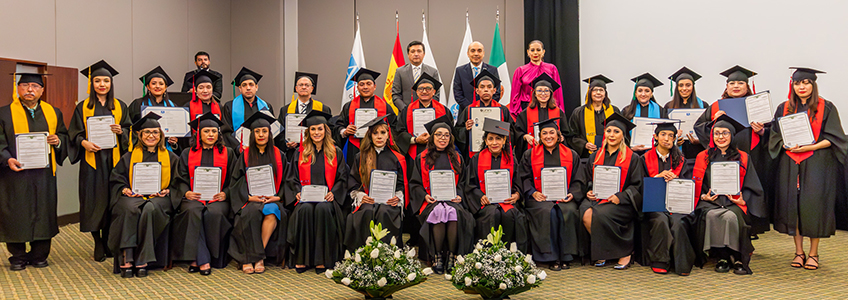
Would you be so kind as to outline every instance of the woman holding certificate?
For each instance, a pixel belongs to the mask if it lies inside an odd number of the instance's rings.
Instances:
[[[554,101],[550,101],[552,93],[557,92],[561,86],[546,73],[542,73],[531,83],[534,88],[532,99],[528,107],[519,114],[516,119],[515,126],[516,137],[515,142],[517,155],[521,157],[526,150],[531,149],[537,145],[537,132],[539,129],[534,125],[539,122],[550,119],[556,119],[561,132],[561,136],[564,137],[568,135],[567,119],[561,108],[557,107]]]
[[[174,83],[165,71],[159,65],[138,79],[143,83],[144,93],[143,97],[133,100],[128,107],[129,116],[132,122],[136,122],[140,118],[143,111],[143,107],[148,106],[158,106],[173,107],[177,106],[169,99],[167,88]],[[166,144],[166,148],[177,153],[178,141],[178,137],[169,137],[165,139]]]
[[[174,196],[181,198],[177,215],[174,219],[172,245],[172,261],[192,261],[187,272],[206,276],[211,274],[211,267],[223,268],[228,260],[226,256],[225,239],[232,228],[230,208],[228,201],[229,187],[231,183],[230,173],[235,167],[237,154],[223,144],[223,138],[220,131],[224,123],[209,111],[189,123],[193,130],[197,130],[196,145],[183,150],[179,163],[177,176],[174,183]]]
[[[428,260],[433,262],[433,271],[438,274],[452,271],[457,253],[463,255],[469,253],[473,242],[474,218],[463,205],[458,187],[459,179],[464,167],[461,156],[456,150],[450,126],[452,119],[446,114],[424,125],[430,135],[426,148],[415,158],[410,180],[410,197],[412,208],[421,224],[420,233],[422,243],[419,243],[419,251],[428,253]]]
[[[408,164],[404,155],[393,142],[389,126],[385,121],[388,114],[376,118],[364,124],[361,128],[367,128],[366,134],[362,141],[360,151],[353,160],[347,184],[354,207],[353,213],[347,216],[345,230],[345,245],[351,252],[365,244],[368,237],[370,237],[369,225],[372,221],[380,224],[390,232],[383,240],[388,244],[393,238],[398,244],[401,240],[402,207],[408,205],[407,186],[407,176]]]
[[[580,225],[579,208],[580,197],[574,195],[579,195],[580,187],[574,176],[579,173],[580,162],[578,153],[559,142],[563,139],[556,119],[548,119],[533,125],[539,127],[541,143],[524,153],[518,173],[522,182],[531,240],[533,258],[537,261],[551,262],[549,268],[557,272],[563,268],[568,268],[575,255],[580,255],[578,244],[578,230]]]
[[[655,87],[662,86],[662,82],[649,73],[648,72],[631,79],[635,83],[634,92],[631,103],[622,109],[622,115],[629,120],[633,121],[634,117],[649,118],[658,118],[667,119],[668,115],[667,110],[658,104],[653,93]],[[634,141],[632,150],[641,155],[647,150],[651,148],[651,145],[637,144]],[[630,132],[626,132],[627,141],[634,138]]]
[[[715,272],[728,272],[732,268],[734,274],[741,275],[753,274],[748,264],[754,250],[749,233],[751,215],[760,217],[764,216],[765,210],[762,188],[748,153],[739,150],[735,141],[737,132],[745,127],[726,115],[720,115],[713,123],[711,133],[710,148],[700,153],[697,158],[693,176],[696,184],[695,217],[693,241],[697,257],[695,263],[701,267],[705,261],[705,254],[709,253],[710,257],[718,259]]]
[[[258,111],[241,124],[250,130],[250,145],[240,156],[232,173],[233,184],[230,190],[230,204],[235,216],[230,245],[228,252],[239,264],[244,274],[264,273],[266,269],[264,263],[266,258],[272,257],[285,268],[286,240],[289,207],[285,206],[283,200],[284,190],[281,183],[288,168],[288,163],[284,154],[274,144],[270,125],[277,119],[269,115]]]
[[[115,255],[116,267],[120,268],[121,277],[126,278],[148,276],[148,263],[156,263],[160,266],[167,264],[167,243],[163,243],[163,238],[167,242],[168,234],[169,216],[176,204],[170,192],[172,179],[176,177],[178,157],[164,147],[164,136],[158,121],[160,117],[154,113],[149,113],[131,126],[139,141],[129,153],[124,154],[112,171],[110,178],[111,200],[111,230],[108,241],[109,248]]]
[[[688,110],[697,110],[709,107],[708,103],[701,100],[697,95],[695,88],[695,82],[702,76],[684,66],[669,77],[674,84],[672,99],[663,107],[670,112],[669,118],[678,118],[670,111],[675,110],[681,110],[681,112]],[[681,151],[686,159],[687,166],[690,170],[694,165],[695,157],[702,151],[706,149],[700,142],[697,134],[685,132],[678,137],[676,144],[681,147]],[[688,128],[694,128],[693,124],[690,123]]]
[[[131,124],[127,111],[127,106],[121,101],[115,98],[111,79],[118,73],[103,60],[85,69],[81,73],[89,78],[89,97],[76,106],[69,128],[70,141],[69,158],[72,163],[83,161],[79,169],[80,232],[91,232],[94,240],[94,251],[93,256],[95,261],[102,261],[112,256],[105,245],[109,235],[110,195],[108,189],[90,188],[107,186],[112,169],[127,150],[127,139],[131,136],[129,128]]]
[[[622,115],[615,113],[606,119],[603,143],[598,152],[593,153],[589,158],[590,164],[577,175],[580,188],[587,190],[585,194],[588,201],[581,201],[580,213],[584,225],[590,235],[591,255],[596,267],[604,267],[607,260],[617,259],[617,264],[614,268],[618,270],[627,269],[632,263],[631,255],[634,249],[634,245],[637,213],[642,210],[642,182],[645,175],[645,167],[641,158],[628,148],[624,141],[626,133],[636,126]],[[577,193],[582,196],[582,191]]]
[[[779,105],[775,113],[775,120],[769,141],[770,154],[778,161],[776,170],[777,175],[775,199],[774,226],[777,231],[793,236],[795,245],[795,257],[791,263],[792,267],[816,270],[819,266],[819,257],[818,248],[820,240],[835,234],[837,188],[832,188],[841,185],[838,164],[844,164],[844,154],[848,146],[836,106],[831,102],[819,96],[816,73],[824,72],[807,68],[793,68],[791,95],[789,100]],[[805,254],[803,247],[803,237],[810,238],[810,250]],[[797,118],[786,117],[795,115]]]
[[[589,84],[585,104],[575,109],[572,113],[569,119],[569,126],[572,133],[569,143],[582,159],[588,158],[590,154],[599,149],[599,145],[603,142],[605,119],[615,113],[620,113],[619,109],[611,103],[607,92],[606,85],[614,81],[600,74],[583,80]]]
[[[286,197],[287,202],[294,202],[294,209],[289,222],[288,243],[293,246],[292,260],[298,273],[303,273],[312,265],[317,273],[323,273],[327,267],[332,268],[339,259],[342,249],[344,217],[342,207],[351,204],[346,201],[347,181],[349,171],[344,159],[342,150],[335,145],[328,122],[331,115],[319,109],[313,109],[299,125],[308,128],[303,140],[299,145],[292,167],[297,168],[290,172],[286,187],[292,197]]]

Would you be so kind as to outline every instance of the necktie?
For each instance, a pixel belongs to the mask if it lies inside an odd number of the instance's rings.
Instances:
[[[301,103],[299,106],[299,113],[305,113],[306,108],[306,104],[305,103]]]
[[[474,75],[473,73],[474,76],[472,77],[476,78],[478,76],[479,72],[479,67],[475,67],[477,66],[473,67],[473,71]]]
[[[420,76],[420,67],[414,67],[414,81],[416,81],[417,82]]]
[[[31,115],[31,116],[34,120],[35,109],[31,108],[29,108],[27,107],[28,110]]]

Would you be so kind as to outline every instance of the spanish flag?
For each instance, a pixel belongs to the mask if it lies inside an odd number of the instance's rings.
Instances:
[[[396,31],[397,33],[387,74],[386,79],[384,90],[384,98],[391,107],[395,114],[396,115],[400,114],[393,102],[392,95],[392,88],[393,82],[395,77],[396,69],[404,65],[405,63],[403,51],[401,45],[399,38],[399,24],[396,18]]]

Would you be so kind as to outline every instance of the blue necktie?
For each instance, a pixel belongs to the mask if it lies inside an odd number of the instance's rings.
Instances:
[[[473,67],[474,74],[474,78],[476,78],[479,73],[479,67],[475,67],[477,66]]]

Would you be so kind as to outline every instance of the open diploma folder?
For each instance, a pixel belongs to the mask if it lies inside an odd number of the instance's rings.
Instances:
[[[688,214],[694,211],[695,183],[693,180],[685,179],[673,179],[667,183],[663,177],[646,177],[643,181],[643,212],[668,212],[673,213]]]
[[[719,110],[723,111],[730,117],[749,128],[751,122],[767,123],[771,122],[774,116],[769,91],[764,91],[744,98],[736,98],[722,99],[718,100]]]
[[[158,121],[162,128],[165,137],[188,137],[190,133],[190,129],[188,123],[190,119],[189,111],[187,107],[175,107],[153,106],[142,106],[142,116],[147,115],[150,111],[162,117]]]

